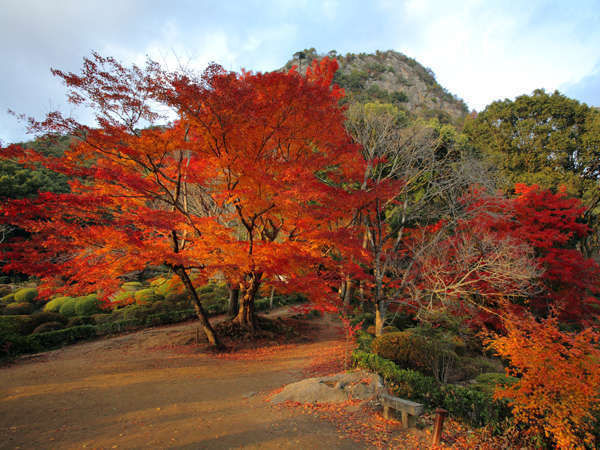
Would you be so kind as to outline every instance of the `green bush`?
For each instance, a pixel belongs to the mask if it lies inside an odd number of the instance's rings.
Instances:
[[[108,313],[98,313],[100,314],[95,314],[91,316],[93,323],[99,325],[111,321],[112,315]]]
[[[96,336],[96,328],[91,325],[84,325],[70,328],[31,335],[29,337],[32,347],[37,347],[45,350],[73,343]]]
[[[59,312],[62,305],[65,301],[72,299],[71,297],[61,296],[63,297],[57,297],[51,300],[47,303],[44,306],[43,310],[47,312],[53,312],[57,313]]]
[[[368,312],[356,315],[351,319],[350,323],[352,326],[356,326],[357,324],[362,322],[362,325],[363,329],[367,328],[368,326],[373,325],[375,320],[375,315],[372,313]]]
[[[16,302],[30,302],[34,301],[37,297],[38,296],[38,292],[36,288],[24,288],[17,290],[14,294],[14,298]]]
[[[134,292],[130,291],[120,291],[115,294],[111,300],[112,303],[117,304],[125,304],[132,303],[134,300]]]
[[[35,328],[44,323],[51,322],[59,322],[65,325],[68,319],[60,314],[51,312],[39,311],[31,315],[32,323],[32,327]]]
[[[35,327],[33,323],[32,317],[27,315],[6,315],[4,316],[0,316],[0,335],[4,334],[11,335],[26,335],[30,333]]]
[[[14,293],[10,293],[0,298],[0,301],[3,303],[12,303],[15,301],[14,297]]]
[[[12,289],[10,286],[4,285],[0,285],[0,300],[4,297],[12,293]]]
[[[401,331],[400,330],[394,326],[388,326],[384,327],[383,330],[382,330],[384,334],[388,334],[393,333]]]
[[[433,330],[428,327],[417,327],[398,332],[394,332],[377,337],[372,344],[372,349],[374,353],[382,357],[393,361],[402,367],[421,371],[434,376],[441,382],[446,382],[456,368],[458,357],[456,350],[462,344],[455,336],[446,334],[437,330]]]
[[[155,293],[154,289],[149,288],[147,289],[138,290],[134,295],[135,300],[137,304],[142,305],[149,303],[153,303],[164,299],[164,297],[159,295]]]
[[[372,343],[372,351],[377,355],[383,358],[388,359],[405,368],[418,369],[430,369],[429,356],[434,349],[432,343],[422,336],[408,330],[400,332],[391,333],[380,336],[374,339]]]
[[[42,324],[41,324],[34,329],[32,333],[33,334],[43,333],[51,331],[59,330],[64,328],[64,324],[60,322],[47,322]]]
[[[72,327],[84,325],[94,325],[95,323],[94,318],[91,316],[77,316],[69,319],[67,324],[66,325],[67,328]]]
[[[31,303],[25,302],[14,302],[6,305],[4,309],[4,315],[25,315],[30,314],[34,311],[34,307]]]
[[[121,287],[122,290],[130,292],[134,292],[139,290],[143,288],[143,284],[141,282],[133,281],[132,282],[128,282],[124,283]]]
[[[76,316],[89,316],[100,312],[101,310],[99,301],[96,294],[92,294],[85,296],[76,298],[75,311]]]
[[[479,375],[475,378],[475,383],[473,383],[469,386],[473,389],[492,395],[497,385],[503,386],[515,384],[518,380],[517,378],[507,375],[503,373],[493,372],[488,373],[484,373]]]
[[[71,317],[76,316],[76,309],[77,299],[79,298],[66,298],[62,303],[59,309],[59,313],[66,317]]]
[[[422,403],[429,409],[441,407],[449,411],[451,415],[473,426],[478,427],[489,425],[494,432],[499,432],[506,428],[511,416],[510,409],[505,402],[493,400],[492,396],[486,393],[460,386],[441,384],[434,378],[409,369],[401,369],[391,361],[380,357],[374,354],[356,350],[353,355],[354,363],[358,367],[375,372],[382,376],[396,396]]]

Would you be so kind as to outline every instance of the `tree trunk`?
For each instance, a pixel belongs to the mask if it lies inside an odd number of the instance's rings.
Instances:
[[[383,331],[386,314],[386,302],[383,300],[379,300],[376,305],[375,330],[375,334],[377,337],[382,335]]]
[[[260,280],[263,273],[251,273],[246,276],[246,280],[240,283],[240,300],[238,314],[233,320],[235,322],[252,330],[256,330],[256,323],[254,305],[256,294],[260,286]]]
[[[274,295],[275,289],[272,285],[271,291],[269,305],[269,313],[273,308]]]
[[[238,312],[239,308],[239,287],[236,287],[232,284],[228,283],[227,285],[229,290],[228,307],[228,315],[231,317],[235,317]]]
[[[346,278],[345,285],[343,301],[344,307],[345,309],[349,309],[351,300],[352,299],[353,289],[353,283],[352,279],[348,276]]]
[[[209,321],[197,293],[189,276],[183,267],[175,267],[174,270],[181,280],[192,298],[194,307],[197,315],[200,321],[204,331],[210,344],[220,349],[223,347]]]

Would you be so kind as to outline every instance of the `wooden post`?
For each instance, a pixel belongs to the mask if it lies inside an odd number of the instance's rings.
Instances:
[[[435,411],[436,415],[434,426],[433,436],[432,441],[432,446],[439,445],[441,438],[443,427],[444,420],[448,413],[449,412],[441,408],[437,408]]]

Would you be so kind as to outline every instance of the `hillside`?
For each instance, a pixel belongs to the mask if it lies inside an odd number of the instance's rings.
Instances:
[[[336,82],[346,90],[347,98],[351,101],[378,101],[392,103],[412,115],[427,117],[438,117],[441,122],[461,122],[468,112],[468,107],[464,102],[449,92],[438,83],[432,71],[404,54],[390,50],[384,52],[378,51],[374,54],[354,54],[338,55],[336,51],[331,51],[326,55],[318,53],[312,48],[295,53],[293,58],[283,67],[289,69],[295,64],[302,70],[316,58],[328,56],[336,59],[340,66],[335,78]]]

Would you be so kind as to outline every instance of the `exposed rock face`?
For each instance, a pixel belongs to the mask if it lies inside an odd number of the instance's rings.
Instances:
[[[334,80],[346,90],[349,101],[378,101],[394,104],[414,116],[437,117],[442,121],[458,123],[462,121],[469,111],[465,103],[438,84],[432,71],[411,58],[399,52],[389,50],[384,52],[378,51],[374,54],[353,54],[339,55],[333,50],[327,55],[338,60],[340,67]],[[312,48],[295,54],[293,59],[286,64],[285,69],[295,64],[303,71],[314,59],[326,55],[320,55]]]
[[[363,371],[354,371],[352,372],[345,372],[330,376],[311,378],[287,385],[283,390],[271,398],[271,402],[278,403],[289,401],[304,403],[339,403],[344,402],[350,399],[365,400],[370,400],[375,398],[380,390],[384,388],[380,376]]]

